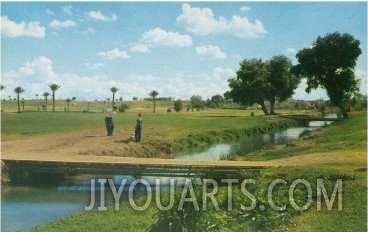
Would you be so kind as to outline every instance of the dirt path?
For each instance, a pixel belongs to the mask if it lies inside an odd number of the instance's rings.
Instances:
[[[141,145],[132,141],[130,133],[121,131],[112,136],[106,136],[105,132],[100,130],[89,130],[85,131],[72,132],[65,134],[52,134],[45,136],[41,136],[30,138],[24,138],[2,142],[1,147],[1,154],[2,158],[15,158],[38,157],[41,159],[51,157],[63,157],[66,159],[79,155],[88,156],[92,155],[119,156],[123,157],[130,156],[136,156],[142,149]]]
[[[340,165],[361,166],[366,164],[366,155],[364,151],[360,152],[350,152],[346,151],[329,153],[316,153],[266,161],[175,161],[171,159],[145,158],[139,158],[139,154],[144,150],[140,143],[133,143],[130,132],[119,131],[112,137],[107,137],[103,131],[89,130],[88,131],[76,132],[65,134],[56,134],[31,138],[26,138],[2,142],[1,147],[1,159],[8,159],[31,160],[58,161],[97,162],[136,163],[134,164],[145,163],[160,164],[181,163],[185,164],[190,163],[194,165],[200,165],[204,164],[208,165],[215,164],[238,166],[302,166],[310,164],[323,164]]]

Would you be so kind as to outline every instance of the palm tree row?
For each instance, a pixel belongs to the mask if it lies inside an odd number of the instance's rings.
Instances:
[[[56,84],[50,84],[49,87],[50,88],[52,92],[52,96],[53,106],[52,111],[55,112],[55,92],[62,86],[60,86]],[[15,88],[14,91],[17,95],[18,111],[19,114],[20,112],[20,94],[24,92],[25,90],[21,87],[19,86]],[[149,94],[152,98],[153,102],[153,111],[155,114],[156,108],[156,98],[159,94],[158,91],[154,90],[149,93]],[[113,95],[112,98],[112,107],[114,106],[115,102],[114,103],[116,91],[120,90],[116,87],[111,87],[110,90],[111,91]],[[48,96],[51,94],[47,92],[44,92],[43,95],[45,99],[46,103],[46,107],[47,106]],[[67,99],[68,105],[68,110],[69,108],[69,103],[72,101],[69,99]],[[2,91],[5,87],[6,86],[1,85],[0,86]],[[38,94],[35,95],[38,96]]]
[[[13,89],[15,90],[12,90],[16,93],[17,97],[18,113],[20,113],[20,94],[24,92],[26,90],[19,86]],[[49,86],[52,92],[53,108],[53,112],[55,112],[55,93],[60,87],[59,85],[55,84],[50,84]],[[47,92],[43,93],[43,97],[44,95],[46,102],[46,106],[47,104],[47,99],[50,94]],[[1,90],[3,90],[5,88],[2,84],[1,86]]]

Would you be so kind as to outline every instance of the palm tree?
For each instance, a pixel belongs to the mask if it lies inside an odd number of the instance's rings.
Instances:
[[[111,91],[113,95],[112,100],[112,107],[114,107],[114,104],[115,94],[119,89],[116,87],[111,87],[110,90]]]
[[[68,111],[69,113],[70,103],[72,100],[73,99],[68,98],[66,99],[66,100],[68,107]]]
[[[6,89],[5,88],[5,86],[4,85],[0,85],[0,90]],[[1,94],[1,98],[2,100],[2,96]]]
[[[47,110],[48,96],[51,94],[47,92],[44,92],[43,95],[45,99],[45,107],[47,108],[43,108]]]
[[[55,91],[59,89],[60,87],[59,85],[55,84],[50,84],[49,86],[52,92],[53,106],[53,112],[55,112]]]
[[[15,88],[14,91],[17,95],[18,112],[19,114],[20,112],[20,97],[19,97],[21,93],[23,93],[25,90],[21,87],[19,86]]]
[[[148,94],[152,97],[153,103],[153,113],[155,113],[156,107],[156,101],[155,103],[156,99],[156,96],[159,95],[158,91],[154,90],[152,91]]]

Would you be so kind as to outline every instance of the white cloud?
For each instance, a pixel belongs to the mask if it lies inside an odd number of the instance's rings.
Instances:
[[[176,22],[183,24],[187,31],[189,31],[195,34],[203,36],[213,34],[226,34],[233,35],[240,38],[256,38],[264,36],[267,32],[262,25],[261,21],[257,20],[253,23],[249,21],[246,17],[242,17],[234,15],[230,20],[223,17],[216,19],[211,9],[207,8],[200,9],[202,8],[191,7],[189,4],[185,3],[182,6],[182,14],[177,17]]]
[[[112,14],[110,17],[108,16],[103,15],[100,11],[89,11],[88,14],[89,17],[97,21],[108,21],[106,22],[113,21],[117,21],[117,19],[118,19],[116,14]]]
[[[367,70],[360,69],[356,69],[355,72],[355,76],[359,79],[361,80],[360,87],[360,93],[364,95],[368,94],[367,89],[368,85],[367,78]]]
[[[51,27],[56,29],[61,28],[76,27],[76,23],[74,21],[68,20],[62,22],[58,20],[54,20],[48,25]]]
[[[251,8],[247,6],[243,6],[239,9],[243,12],[246,12],[251,10]]]
[[[298,51],[294,48],[288,48],[284,50],[284,53],[291,54],[296,54],[297,52]]]
[[[225,59],[227,58],[227,54],[225,52],[221,51],[220,47],[212,45],[207,45],[209,46],[204,46],[196,47],[196,49],[195,49],[197,54],[203,56],[209,56],[214,59]]]
[[[320,88],[314,89],[309,93],[308,94],[305,90],[307,87],[308,86],[305,79],[302,79],[301,83],[300,83],[295,91],[294,90],[295,94],[292,97],[292,99],[299,100],[317,100],[322,99],[327,100],[328,98],[326,91]]]
[[[142,41],[149,44],[161,46],[176,47],[187,47],[192,46],[192,38],[188,35],[181,35],[180,33],[176,32],[168,32],[158,27],[157,28],[149,30],[149,31],[143,33],[141,40]]]
[[[148,93],[155,88],[163,98],[170,96],[175,98],[188,99],[193,95],[200,95],[204,100],[216,94],[223,94],[228,88],[226,83],[227,77],[233,73],[231,69],[217,67],[213,71],[212,75],[195,75],[189,75],[177,74],[167,77],[158,77],[150,73],[144,74],[131,74],[126,79],[114,80],[104,75],[83,76],[73,73],[55,73],[53,61],[47,57],[40,57],[24,63],[19,69],[1,74],[2,78],[2,84],[7,87],[2,93],[3,96],[14,96],[13,90],[16,86],[20,86],[26,90],[21,96],[27,99],[35,98],[35,94],[39,94],[39,99],[43,92],[50,92],[48,85],[52,83],[60,84],[61,88],[57,91],[56,98],[63,99],[75,97],[80,100],[92,100],[97,99],[101,100],[111,97],[110,86],[117,86],[119,89],[117,98],[121,96],[125,99],[130,99],[134,96],[141,98],[148,97]],[[86,64],[89,67],[104,67],[102,63]],[[80,89],[88,83],[88,88]],[[213,76],[221,81],[214,81]]]
[[[90,27],[88,27],[87,31],[93,34],[94,33],[96,32],[94,28]]]
[[[88,67],[94,68],[92,69],[97,69],[105,67],[105,64],[103,63],[96,63],[92,64],[88,63],[85,65]]]
[[[48,9],[47,8],[46,13],[47,15],[54,16],[55,14],[52,10]]]
[[[131,49],[131,51],[141,53],[148,53],[149,51],[149,47],[147,45],[141,44],[136,44],[138,45],[134,45]]]
[[[125,83],[118,81],[113,81],[105,76],[100,76],[96,75],[92,76],[81,76],[71,73],[56,73],[53,69],[53,61],[47,57],[42,56],[33,60],[28,61],[16,70],[3,73],[1,73],[2,83],[6,88],[6,93],[2,96],[14,95],[13,88],[20,86],[26,90],[22,95],[27,99],[35,98],[35,94],[39,94],[39,98],[43,92],[50,92],[49,84],[55,83],[61,86],[56,95],[56,99],[66,99],[75,96],[79,99],[102,99],[106,97],[111,97],[110,87],[113,86],[124,86]],[[81,87],[85,86],[88,82],[88,88],[84,88],[81,92]],[[94,64],[98,66],[102,64]]]
[[[222,80],[220,79],[226,80],[226,83],[228,79],[233,77],[237,74],[230,68],[224,68],[216,67],[214,70],[214,76],[216,80]]]
[[[20,86],[25,89],[25,95],[32,97],[37,93],[49,91],[48,84],[55,83],[59,83],[59,79],[57,74],[53,70],[53,64],[52,60],[47,57],[41,56],[31,61],[27,61],[20,67],[16,70],[11,71],[7,72],[1,74],[2,78],[2,82],[7,88],[11,90],[17,86]],[[12,91],[8,91],[9,95],[13,94]]]
[[[101,57],[107,59],[111,60],[114,59],[126,59],[130,58],[129,54],[125,51],[122,51],[117,48],[114,48],[114,49],[107,51],[98,52],[97,54]]]
[[[27,23],[25,22],[17,23],[13,21],[9,20],[7,16],[1,16],[1,34],[8,37],[14,38],[22,36],[27,36],[37,38],[43,38],[45,35],[45,27],[40,26],[39,22],[34,21]]]
[[[72,8],[74,8],[70,5],[66,5],[66,6],[61,7],[61,10],[65,13],[69,15],[70,15],[74,14],[72,12]]]
[[[137,81],[141,83],[144,82],[149,82],[146,84],[153,84],[150,82],[155,81],[159,80],[153,75],[149,74],[143,74],[145,75],[139,74],[134,74],[136,75],[132,75],[128,76],[128,79],[131,81]]]

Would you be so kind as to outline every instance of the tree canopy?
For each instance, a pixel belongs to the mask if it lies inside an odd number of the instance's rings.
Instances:
[[[331,103],[339,108],[344,118],[348,117],[346,107],[346,103],[352,94],[358,90],[358,83],[359,83],[355,77],[354,70],[357,59],[362,52],[359,47],[360,41],[355,39],[351,35],[346,33],[342,34],[336,32],[322,37],[319,36],[310,48],[305,48],[299,51],[296,55],[299,64],[293,67],[293,72],[302,77],[307,79],[307,85],[306,92],[309,92],[313,89],[320,87],[326,90],[327,94],[330,99]]]
[[[277,100],[283,101],[292,96],[293,93],[301,79],[294,75],[290,71],[292,65],[290,60],[284,56],[273,56],[270,60],[265,62],[260,59],[243,60],[237,73],[237,76],[228,80],[229,86],[231,90],[225,93],[225,97],[233,99],[233,101],[244,105],[251,105],[256,103],[260,105],[265,115],[269,114],[268,110],[265,104],[265,101],[269,101],[271,106],[270,114],[275,114],[274,109],[274,105]]]

